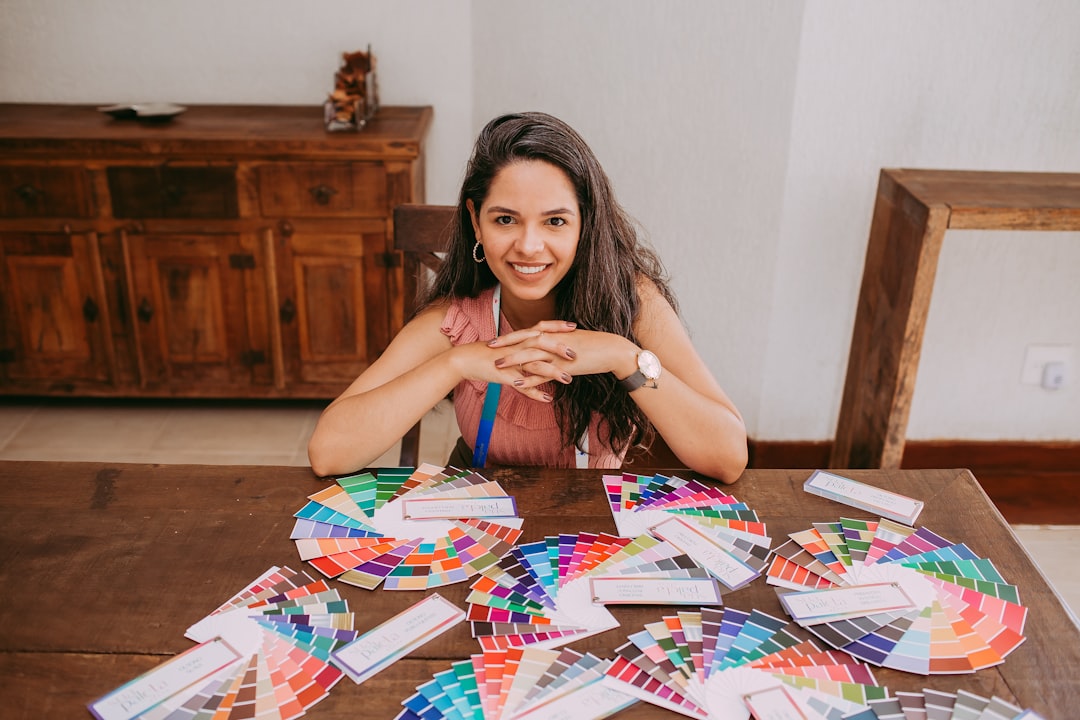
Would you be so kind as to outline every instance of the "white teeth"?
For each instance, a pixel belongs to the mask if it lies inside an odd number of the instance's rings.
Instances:
[[[526,266],[513,264],[512,267],[518,272],[525,274],[534,274],[539,272],[545,269],[546,265],[536,266]]]

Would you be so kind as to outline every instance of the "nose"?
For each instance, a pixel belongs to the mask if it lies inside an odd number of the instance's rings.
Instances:
[[[542,229],[531,225],[524,225],[516,244],[519,252],[526,256],[532,256],[540,253],[544,248],[544,239],[542,235]]]

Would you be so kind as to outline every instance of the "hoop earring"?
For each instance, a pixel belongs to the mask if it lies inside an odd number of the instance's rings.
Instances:
[[[472,250],[472,256],[475,263],[480,264],[486,262],[486,257],[480,257],[477,252],[482,249],[481,243],[477,240]]]

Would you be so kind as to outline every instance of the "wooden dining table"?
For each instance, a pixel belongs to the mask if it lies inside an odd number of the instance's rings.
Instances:
[[[300,560],[290,535],[296,511],[328,482],[302,467],[133,464],[11,461],[0,464],[0,718],[90,718],[87,704],[192,646],[184,631],[273,565],[318,573]],[[891,691],[964,690],[988,697],[995,695],[1054,720],[1076,718],[1080,710],[1080,632],[1074,619],[968,470],[959,469],[834,471],[926,502],[917,523],[992,560],[1005,579],[1020,587],[1020,601],[1029,608],[1024,642],[998,666],[969,674],[924,676],[875,667],[876,680]],[[598,470],[507,468],[481,471],[514,496],[524,522],[521,543],[560,533],[616,532]],[[358,686],[345,677],[307,715],[312,718],[393,718],[416,686],[480,649],[463,622]],[[875,517],[802,490],[810,470],[749,470],[728,491],[757,511],[776,547],[790,533],[842,517]],[[365,632],[433,592],[370,590],[333,582],[355,615],[355,629]],[[607,657],[645,624],[684,608],[651,605],[612,607],[621,627],[573,643],[569,647]],[[760,578],[741,589],[723,594],[725,606],[785,617],[773,587]],[[620,712],[619,718],[677,717],[665,710],[641,702]],[[464,610],[469,581],[435,589]]]

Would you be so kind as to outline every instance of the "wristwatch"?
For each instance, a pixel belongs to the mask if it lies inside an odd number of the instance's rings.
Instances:
[[[655,354],[647,350],[642,350],[637,356],[637,370],[626,378],[617,381],[627,392],[631,392],[643,386],[654,389],[658,387],[657,381],[663,371],[659,360]]]

